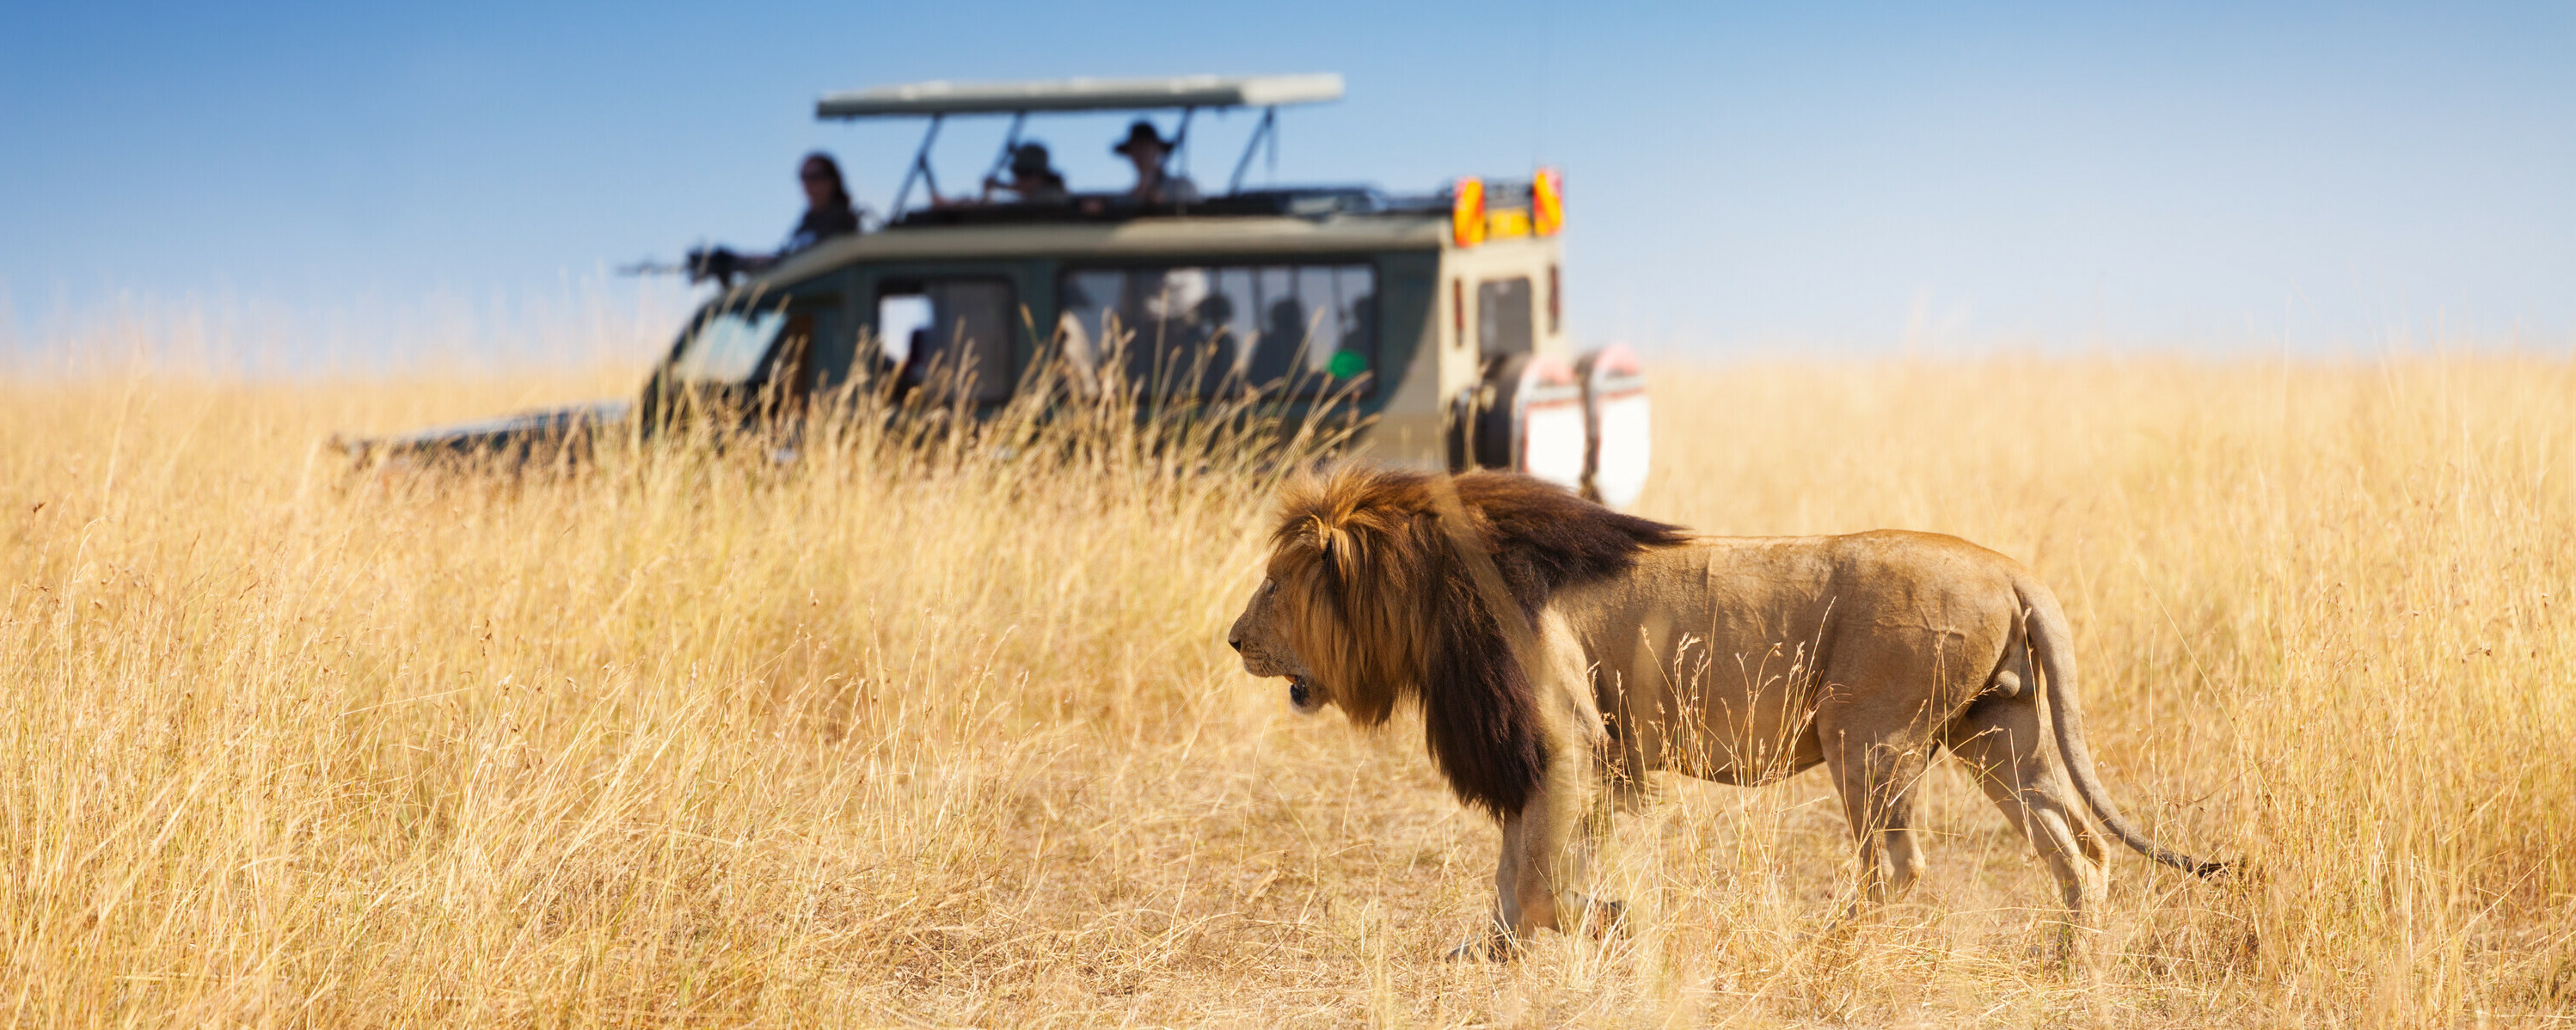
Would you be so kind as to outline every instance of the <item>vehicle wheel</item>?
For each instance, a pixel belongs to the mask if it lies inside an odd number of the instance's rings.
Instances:
[[[1576,490],[1583,490],[1588,442],[1583,386],[1570,365],[1548,355],[1518,354],[1490,361],[1480,382],[1463,393],[1452,403],[1451,468],[1496,468],[1523,473]]]

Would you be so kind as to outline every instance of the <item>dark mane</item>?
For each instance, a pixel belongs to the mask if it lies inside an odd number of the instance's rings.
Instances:
[[[1479,471],[1451,478],[1460,503],[1491,550],[1498,569],[1526,617],[1535,617],[1557,590],[1626,574],[1644,549],[1684,543],[1689,534],[1681,527],[1615,512],[1544,481],[1515,474]]]
[[[1402,700],[1421,704],[1430,753],[1460,799],[1501,816],[1521,809],[1543,774],[1548,757],[1534,694],[1513,642],[1528,639],[1536,616],[1558,590],[1625,574],[1645,549],[1680,543],[1688,537],[1681,528],[1614,512],[1540,480],[1500,472],[1449,475],[1358,465],[1296,484],[1285,495],[1270,568],[1291,606],[1290,629],[1301,657],[1328,684],[1351,719],[1367,727],[1381,724]]]

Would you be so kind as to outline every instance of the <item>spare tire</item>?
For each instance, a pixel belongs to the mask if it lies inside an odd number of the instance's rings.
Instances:
[[[1583,490],[1588,440],[1583,388],[1572,367],[1556,357],[1537,354],[1516,354],[1489,361],[1480,382],[1460,395],[1452,405],[1451,464],[1454,471],[1480,467],[1521,472],[1577,491]]]
[[[1629,347],[1616,343],[1584,354],[1574,366],[1582,388],[1587,440],[1582,486],[1586,496],[1614,509],[1625,510],[1637,501],[1648,478],[1651,443],[1650,406],[1640,360]]]

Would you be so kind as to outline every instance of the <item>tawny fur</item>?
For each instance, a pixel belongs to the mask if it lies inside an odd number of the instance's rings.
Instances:
[[[1953,750],[2049,863],[2067,904],[2060,949],[2072,958],[2104,895],[2104,857],[2085,810],[2133,849],[2201,876],[2222,868],[2156,846],[2120,814],[2095,776],[2079,725],[2069,631],[2052,595],[2018,562],[1951,537],[1897,531],[1814,538],[1711,538],[1604,509],[1528,477],[1481,472],[1452,476],[1361,466],[1302,481],[1286,491],[1265,579],[1228,636],[1254,675],[1288,677],[1300,708],[1339,707],[1360,726],[1381,725],[1403,703],[1421,707],[1430,755],[1460,799],[1496,814],[1505,830],[1492,945],[1500,950],[1541,928],[1570,926],[1582,909],[1566,910],[1607,786],[1666,770],[1727,783],[1764,784],[1822,763],[1832,772],[1860,846],[1863,905],[1909,885],[1922,864],[1910,826],[1910,784],[1939,749]]]

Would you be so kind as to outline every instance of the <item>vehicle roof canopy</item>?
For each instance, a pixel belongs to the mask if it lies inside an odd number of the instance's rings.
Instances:
[[[1111,111],[1191,108],[1273,107],[1334,101],[1343,96],[1343,78],[1336,73],[1256,76],[1186,76],[1159,78],[1085,78],[1014,82],[921,82],[826,94],[817,101],[816,114],[821,119],[1065,111]]]

